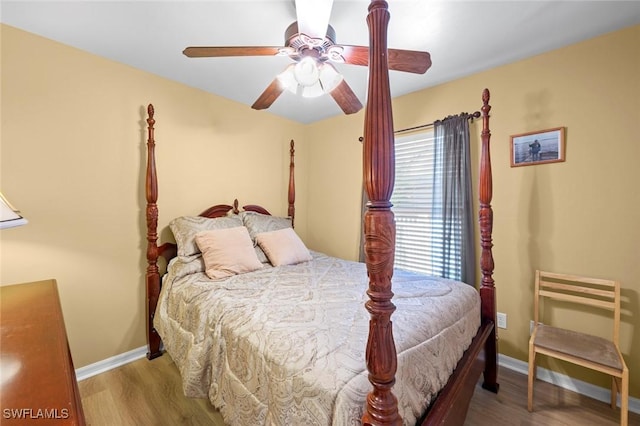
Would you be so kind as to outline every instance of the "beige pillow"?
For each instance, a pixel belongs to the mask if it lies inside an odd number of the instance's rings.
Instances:
[[[275,266],[296,264],[306,261],[312,260],[312,256],[302,241],[292,228],[283,228],[283,229],[256,234],[256,241],[265,253],[271,263]]]
[[[212,279],[220,279],[234,275],[253,271],[262,268],[262,264],[258,259],[248,232],[247,228],[242,226],[231,228],[210,230],[201,232],[196,235],[195,240],[203,255],[205,266],[205,273]]]
[[[263,263],[268,262],[267,257],[261,248],[257,244],[255,238],[257,234],[267,232],[278,230],[283,228],[292,227],[291,218],[287,218],[267,215],[251,211],[242,211],[238,216],[242,218],[243,225],[247,227],[249,234],[252,239],[258,257]]]
[[[195,240],[195,236],[200,232],[216,229],[230,228],[244,226],[240,217],[228,217],[210,218],[198,216],[183,216],[174,219],[170,222],[169,226],[175,238],[177,245],[177,252],[178,256],[189,256],[200,253]]]

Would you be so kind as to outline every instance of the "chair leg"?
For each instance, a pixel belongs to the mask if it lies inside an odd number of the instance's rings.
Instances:
[[[621,391],[621,426],[628,426],[628,404],[629,372],[625,369],[622,376]]]
[[[611,399],[610,404],[612,409],[615,409],[617,406],[617,395],[620,391],[620,379],[614,376],[611,376],[612,383],[611,384]]]
[[[528,403],[527,407],[529,412],[533,412],[533,387],[535,379],[536,374],[535,355],[535,351],[533,345],[530,345],[529,355],[528,376]]]

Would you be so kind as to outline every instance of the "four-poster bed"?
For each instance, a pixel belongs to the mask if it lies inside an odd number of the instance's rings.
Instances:
[[[262,407],[265,416],[256,420],[263,423],[277,422],[272,413],[278,411],[277,420],[296,418],[303,411],[321,424],[332,417],[334,422],[345,412],[354,410],[362,416],[362,423],[374,425],[402,424],[401,412],[413,415],[406,399],[419,399],[412,388],[431,390],[417,404],[426,414],[414,414],[421,424],[462,424],[478,378],[484,371],[484,388],[497,392],[497,349],[492,247],[492,186],[489,147],[489,91],[482,93],[482,140],[479,189],[480,201],[481,282],[478,296],[471,287],[446,280],[436,281],[393,270],[395,228],[390,199],[394,181],[393,127],[386,56],[386,32],[389,16],[386,1],[372,0],[367,20],[370,29],[369,90],[365,117],[363,171],[369,201],[364,219],[366,274],[362,266],[358,280],[343,272],[354,266],[318,253],[311,253],[312,261],[272,268],[271,247],[261,246],[268,257],[261,269],[202,284],[203,269],[196,248],[187,253],[181,245],[183,235],[176,235],[177,246],[168,242],[158,246],[157,178],[155,165],[154,110],[149,104],[146,188],[147,202],[147,332],[150,360],[161,355],[161,338],[181,371],[185,393],[192,396],[208,396],[230,423],[241,424],[248,406]],[[288,223],[272,218],[260,229],[251,227],[268,216],[268,210],[256,205],[244,206],[241,213],[236,199],[233,205],[216,205],[203,212],[200,219],[187,218],[187,224],[197,231],[211,231],[209,219],[227,221],[223,228],[246,226],[256,245],[256,235],[280,231],[292,225],[295,211],[294,146],[292,140],[290,151],[290,173],[288,197]],[[426,349],[421,341],[412,346],[405,342],[417,339],[411,325],[419,320],[416,329],[431,327],[431,320],[439,320],[440,310],[407,314],[413,306],[437,305],[448,298],[446,310],[458,312],[434,333],[428,335],[439,347]],[[301,341],[318,340],[313,350],[333,348],[318,359],[339,358],[341,363],[337,374],[318,361],[303,365],[305,371],[293,371],[298,360],[307,356],[303,349],[294,352],[297,341],[288,339],[299,333]],[[289,316],[296,316],[291,329],[283,330],[287,303],[296,292],[304,292],[309,297],[329,298],[329,311],[321,311],[317,300],[308,305],[302,300],[293,300]],[[161,288],[158,258],[172,259],[177,254]],[[352,289],[363,289],[354,281],[364,281],[369,324],[361,317],[363,300]],[[338,269],[341,275],[308,291],[311,282],[319,282],[316,274],[332,276],[326,271]],[[214,346],[206,337],[215,334],[214,360],[202,367],[204,347]],[[340,340],[338,328],[346,322],[358,320],[357,330]],[[314,314],[323,319],[305,318],[318,328],[318,334],[299,327],[301,317]],[[335,293],[347,293],[359,308],[331,299]],[[423,286],[433,286],[438,304],[421,298],[425,292]],[[281,278],[271,287],[280,268],[292,271],[298,279]],[[460,346],[453,348],[453,356],[438,352],[453,340],[460,340]],[[249,358],[241,364],[248,377],[227,377],[242,371],[234,366],[241,356]],[[392,278],[399,310],[394,315],[396,326],[392,328],[391,316],[397,308],[392,301]],[[267,339],[272,335],[280,344],[287,339],[287,355],[279,356],[285,350]],[[441,384],[423,384],[428,378],[424,372],[440,377]],[[199,304],[206,298],[222,313],[212,319],[213,307]],[[241,298],[241,292],[258,296],[259,304]],[[356,365],[366,344],[366,368]],[[419,363],[409,374],[405,371],[414,354]],[[175,235],[183,231],[175,220],[170,226]],[[408,383],[407,375],[419,375],[419,384]],[[217,327],[223,315],[231,330]],[[364,409],[348,405],[362,398]],[[189,317],[189,325],[178,324],[178,317]],[[362,380],[368,380],[369,391],[362,392]],[[200,323],[197,315],[208,316],[209,323]],[[325,414],[324,399],[334,412]],[[434,366],[445,357],[450,365]],[[205,292],[205,287],[215,287],[214,295]],[[248,309],[252,320],[238,312]],[[302,288],[293,287],[301,280],[307,280]],[[178,294],[176,302],[171,300],[170,292]],[[398,343],[394,342],[394,331],[399,335]],[[470,305],[458,305],[468,298]],[[393,392],[400,392],[400,404]],[[184,282],[194,285],[187,291]],[[202,382],[208,389],[197,388]],[[296,401],[288,400],[295,393]],[[364,321],[365,337],[361,334]]]

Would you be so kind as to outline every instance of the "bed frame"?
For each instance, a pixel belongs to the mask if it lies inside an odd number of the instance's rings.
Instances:
[[[369,200],[364,219],[365,244],[364,249],[369,281],[367,309],[370,314],[369,335],[366,350],[366,362],[372,389],[368,396],[362,421],[363,425],[401,425],[397,401],[392,391],[397,367],[397,356],[393,337],[391,317],[395,307],[392,301],[392,281],[395,244],[395,225],[390,200],[394,184],[394,140],[388,65],[386,58],[389,15],[387,1],[371,0],[367,19],[370,37],[369,80],[368,96],[365,114],[363,168],[365,186]],[[484,373],[483,389],[498,392],[497,373],[496,297],[493,276],[492,234],[493,214],[490,203],[492,198],[492,180],[490,156],[489,92],[486,88],[482,94],[482,118],[483,122],[479,185],[479,214],[481,253],[480,264],[482,276],[479,291],[481,299],[481,327],[443,389],[438,395],[419,424],[424,425],[463,425],[469,404],[480,375]],[[175,245],[171,243],[157,245],[158,193],[155,161],[154,108],[149,104],[146,181],[147,253],[148,265],[146,275],[147,304],[146,309],[148,358],[152,359],[162,355],[160,337],[152,325],[160,290],[159,256],[169,259],[175,255]],[[293,219],[295,212],[294,145],[292,140],[288,199],[289,205],[288,213]],[[216,205],[203,212],[200,216],[213,217],[223,216],[231,210],[239,212],[237,199],[232,205]],[[242,209],[269,214],[263,207],[248,204]]]

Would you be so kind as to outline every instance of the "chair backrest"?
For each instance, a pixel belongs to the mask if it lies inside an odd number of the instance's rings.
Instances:
[[[618,281],[547,272],[537,270],[535,276],[534,319],[535,323],[539,323],[540,299],[546,298],[595,307],[613,311],[613,341],[617,346],[619,342],[620,312],[620,285]]]

